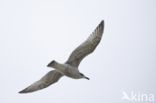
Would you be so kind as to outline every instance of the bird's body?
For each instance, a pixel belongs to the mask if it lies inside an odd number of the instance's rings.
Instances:
[[[71,78],[76,79],[84,78],[89,80],[90,79],[83,74],[79,72],[78,67],[80,63],[83,59],[84,58],[88,55],[93,52],[101,40],[103,32],[104,25],[104,21],[101,21],[101,22],[94,31],[88,38],[88,39],[75,49],[71,54],[66,62],[62,64],[63,63],[59,63],[54,60],[47,65],[47,67],[51,67],[55,69],[49,72],[39,80],[34,83],[18,93],[27,93],[32,92],[45,88],[54,83],[58,81],[62,76],[66,76]]]
[[[65,75],[71,78],[76,79],[80,79],[81,78],[80,73],[78,69],[78,68],[71,66],[69,64],[65,64],[67,65],[67,67],[64,72],[64,76]]]
[[[51,67],[55,68],[55,70],[59,72],[63,75],[67,76],[74,79],[78,79],[81,78],[80,73],[77,67],[75,67],[65,63],[63,64],[61,64],[55,61],[53,61],[47,65],[49,66],[47,67]]]

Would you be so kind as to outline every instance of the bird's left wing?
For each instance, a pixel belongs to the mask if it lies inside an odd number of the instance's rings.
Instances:
[[[39,80],[34,83],[23,90],[18,93],[28,93],[43,89],[44,88],[45,88],[54,83],[58,81],[63,75],[55,70],[53,70],[49,72]]]
[[[89,54],[93,52],[99,43],[102,37],[104,26],[104,21],[101,21],[101,22],[96,28],[93,32],[88,38],[88,39],[75,49],[71,54],[66,63],[76,67],[78,67],[82,59],[88,55]]]

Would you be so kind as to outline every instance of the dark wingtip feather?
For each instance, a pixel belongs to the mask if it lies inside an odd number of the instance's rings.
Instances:
[[[104,20],[102,20],[99,25],[103,27],[104,27]]]
[[[26,88],[22,90],[17,93],[23,94],[21,93],[27,93],[32,92],[26,89],[28,88]]]
[[[21,93],[26,93],[25,90],[21,90],[23,91],[19,91],[18,93],[23,94]]]
[[[104,20],[102,20],[101,23],[102,25],[104,22]]]

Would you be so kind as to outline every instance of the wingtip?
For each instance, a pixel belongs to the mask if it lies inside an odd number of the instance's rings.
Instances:
[[[23,93],[27,93],[32,92],[26,89],[28,88],[24,89],[18,92],[18,93],[23,94]]]
[[[17,92],[21,94],[24,93],[26,92],[24,90]]]
[[[104,27],[104,21],[103,19],[100,23],[100,25],[103,25]]]

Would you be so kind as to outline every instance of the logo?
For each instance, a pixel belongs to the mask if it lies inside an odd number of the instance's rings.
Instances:
[[[138,102],[142,103],[140,102],[145,103],[143,102],[148,103],[154,103],[154,98],[155,100],[154,94],[150,93],[137,92],[131,91],[132,92],[127,92],[123,91],[122,94],[122,99],[121,97],[122,101],[129,101],[133,103],[135,102],[140,103]]]

